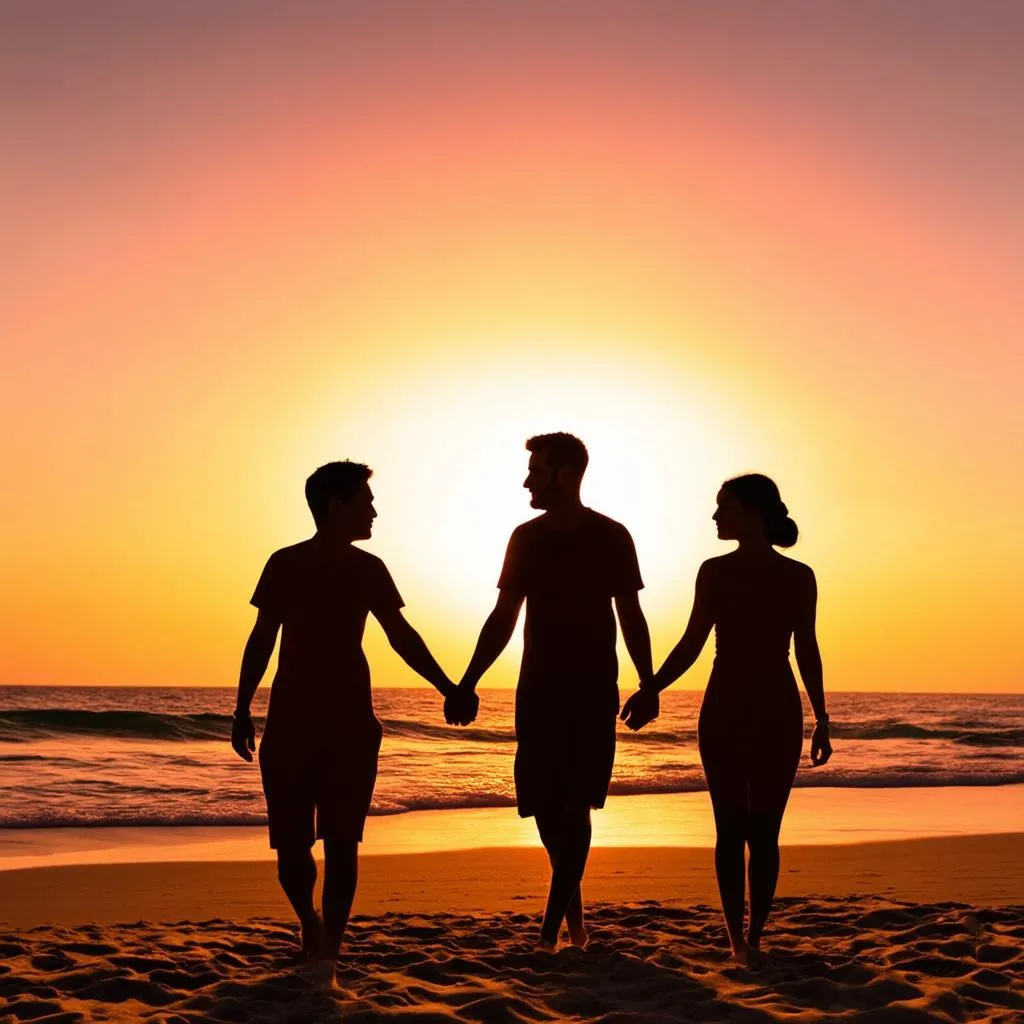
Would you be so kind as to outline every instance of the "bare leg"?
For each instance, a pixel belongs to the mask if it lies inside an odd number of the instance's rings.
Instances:
[[[312,850],[304,846],[278,849],[278,878],[284,892],[298,917],[302,932],[302,949],[316,956],[322,941],[323,924],[314,907],[313,898],[317,872]]]
[[[772,907],[780,869],[779,836],[783,816],[794,776],[784,764],[783,771],[773,774],[767,773],[751,784],[751,808],[749,813],[748,836],[749,855],[748,876],[750,899],[750,916],[747,941],[755,949],[759,948],[763,931]]]
[[[743,933],[745,902],[745,845],[747,825],[747,797],[745,780],[727,768],[721,772],[710,769],[705,757],[705,772],[712,802],[716,828],[715,864],[717,881],[730,944],[734,953],[742,959],[747,946]]]
[[[589,852],[592,832],[589,807],[583,806],[565,806],[561,811],[557,842],[553,858],[553,868],[551,884],[540,937],[543,944],[554,946],[557,942],[559,931],[573,897],[578,895]],[[582,903],[580,903],[580,925],[582,925]]]
[[[724,830],[720,827],[716,838],[715,857],[716,876],[729,940],[734,951],[744,946],[743,927],[745,904],[745,889],[744,880],[745,862],[743,837],[733,827]]]
[[[584,915],[581,894],[581,887],[577,886],[571,897],[565,912],[565,919],[571,942],[581,948],[587,945],[588,935],[584,922]],[[550,863],[553,870],[555,865],[555,854],[562,842],[560,814],[548,812],[536,815],[536,821],[541,840],[548,854]]]
[[[746,940],[754,949],[759,948],[762,933],[772,907],[779,873],[780,861],[778,842],[778,828],[763,827],[751,833],[749,844],[748,880],[750,896],[750,918]]]
[[[358,872],[358,861],[357,857],[358,843],[354,841],[325,840],[325,870],[323,894],[324,930],[323,956],[332,960],[336,959],[350,914],[356,888]]]

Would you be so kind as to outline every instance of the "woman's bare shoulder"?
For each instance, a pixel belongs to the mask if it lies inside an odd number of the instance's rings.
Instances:
[[[815,575],[813,569],[805,563],[777,552],[778,562],[789,578],[798,583],[806,586],[815,584]]]

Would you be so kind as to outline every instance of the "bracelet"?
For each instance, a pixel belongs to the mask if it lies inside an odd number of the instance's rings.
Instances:
[[[815,725],[817,726],[821,725],[822,726],[828,727],[830,723],[830,719],[828,714],[826,714],[821,717],[815,719]]]
[[[250,711],[248,709],[244,710],[239,708],[236,708],[232,715],[232,718],[237,721],[251,720],[252,716]]]

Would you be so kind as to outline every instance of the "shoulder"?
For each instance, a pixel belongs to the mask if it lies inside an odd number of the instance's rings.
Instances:
[[[803,599],[810,601],[816,600],[817,590],[817,583],[815,575],[810,566],[793,558],[778,554],[779,563],[788,586],[792,588],[792,592],[798,594]]]
[[[590,514],[590,523],[591,527],[610,537],[626,540],[632,542],[632,537],[626,526],[610,517],[591,509]]]
[[[518,542],[531,539],[539,534],[544,529],[543,525],[544,513],[522,523],[515,527],[510,536],[510,542]]]
[[[352,564],[365,573],[388,573],[387,567],[383,559],[378,556],[355,545],[351,545],[351,554]]]
[[[814,582],[816,576],[810,566],[798,560],[777,552],[777,558],[784,571],[788,573],[795,579],[807,582]]]
[[[702,577],[706,579],[710,579],[715,578],[728,569],[730,556],[729,554],[726,555],[714,556],[707,559],[702,562],[698,569],[698,579]]]
[[[267,566],[284,567],[300,563],[309,557],[311,552],[311,541],[309,539],[275,550],[267,560]]]

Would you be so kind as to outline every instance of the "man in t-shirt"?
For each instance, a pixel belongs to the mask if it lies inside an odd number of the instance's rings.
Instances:
[[[302,945],[319,977],[330,982],[355,893],[358,848],[374,788],[382,729],[372,707],[369,668],[361,647],[367,614],[372,613],[403,660],[449,699],[457,691],[401,611],[404,603],[383,561],[352,543],[370,537],[375,512],[367,466],[348,461],[330,463],[317,469],[305,483],[306,499],[316,525],[314,537],[271,554],[251,600],[259,614],[244,651],[231,742],[238,755],[251,763],[256,733],[250,712],[251,700],[267,668],[280,628],[281,644],[259,755],[272,849],[277,850],[279,880],[301,923]],[[311,849],[317,837],[324,840],[325,858],[322,920],[312,903],[317,871]]]
[[[511,536],[499,582],[499,599],[483,627],[472,659],[455,696],[446,699],[445,713],[449,721],[466,725],[476,714],[476,684],[508,643],[525,599],[526,610],[523,657],[516,695],[516,754],[514,771],[518,812],[523,817],[533,816],[552,865],[552,879],[540,937],[542,948],[555,949],[563,918],[573,944],[586,945],[580,885],[589,851],[591,834],[590,809],[604,806],[613,766],[618,704],[615,609],[628,651],[642,682],[653,676],[649,632],[638,598],[642,583],[632,538],[624,526],[582,505],[579,487],[589,459],[584,443],[568,433],[551,433],[528,440],[529,470],[524,485],[531,493],[531,505],[544,513],[516,528]]]

